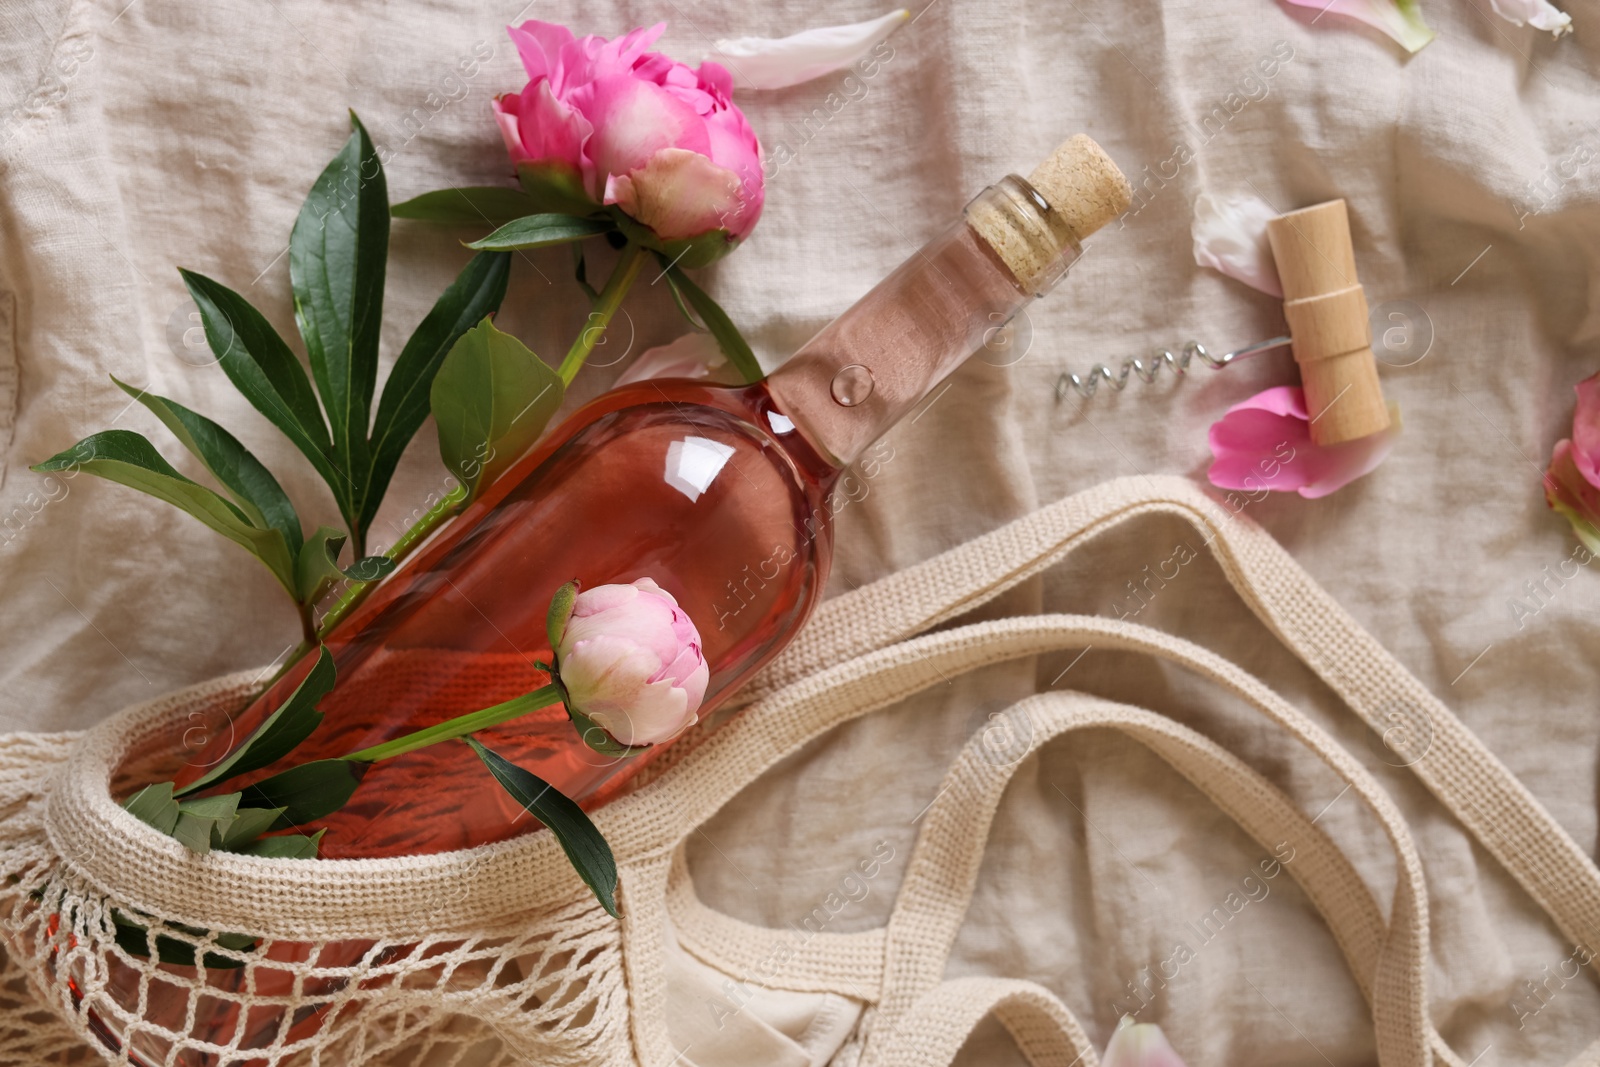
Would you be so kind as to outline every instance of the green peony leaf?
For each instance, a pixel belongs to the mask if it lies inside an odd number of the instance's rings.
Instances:
[[[471,225],[496,225],[539,211],[533,199],[520,189],[508,187],[465,187],[443,189],[425,193],[390,208],[391,217],[435,222]]]
[[[234,436],[217,423],[166,398],[132,387],[113,376],[114,383],[157,416],[163,423],[227,490],[237,504],[255,526],[276,529],[283,534],[291,555],[299,554],[303,536],[299,518],[292,504],[276,479]]]
[[[460,338],[446,357],[433,382],[430,398],[444,464],[465,486],[468,502],[510,466],[536,441],[559,406],[565,391],[556,373],[516,338],[497,329],[487,318]]]
[[[301,604],[314,604],[329,586],[342,578],[357,582],[370,582],[378,580],[392,572],[397,563],[387,556],[366,556],[347,567],[339,567],[337,560],[348,535],[334,527],[323,526],[304,544],[297,561],[297,589]]]
[[[336,672],[332,655],[325,646],[319,649],[317,660],[308,674],[278,709],[273,712],[251,736],[199,779],[179,791],[178,796],[187,795],[214,784],[267,766],[293,751],[322,721],[322,715],[314,705],[333,688]],[[250,807],[287,807],[282,802],[253,798],[248,802]]]
[[[174,784],[169,781],[146,786],[126,801],[123,806],[128,812],[165,835],[171,835],[180,815],[178,802],[174,798]]]
[[[339,759],[325,759],[294,767],[246,787],[241,791],[242,802],[252,807],[278,807],[284,810],[272,827],[280,829],[304,825],[340,810],[358,787],[368,765]]]
[[[222,369],[246,399],[296,445],[328,485],[342,513],[346,513],[350,499],[348,472],[338,467],[333,458],[333,446],[309,377],[290,349],[264,317],[240,295],[217,282],[196,273],[179,270],[199,310],[208,342]]]
[[[753,384],[764,379],[764,373],[749,346],[724,310],[686,275],[679,266],[670,265],[663,259],[667,279],[677,294],[687,301],[716,340],[723,353],[747,382]]]
[[[553,832],[572,865],[608,913],[617,916],[615,893],[617,882],[617,869],[611,849],[597,828],[579,806],[542,779],[505,759],[470,736],[465,739],[496,779],[521,806]]]
[[[360,517],[363,524],[371,523],[402,453],[429,413],[429,396],[435,375],[449,351],[472,326],[499,310],[506,292],[511,260],[510,253],[480,253],[467,264],[408,340],[387,379],[375,417],[370,446],[371,466]]]
[[[224,851],[242,852],[262,834],[268,831],[282,814],[282,808],[238,808],[233,821],[222,833],[220,839],[215,842],[215,847]],[[239,800],[239,794],[233,794],[235,801]]]
[[[341,507],[360,548],[364,542],[358,517],[368,467],[367,434],[376,379],[389,227],[386,183],[380,160],[364,128],[352,111],[350,137],[314,183],[298,215],[289,243],[289,268],[298,325],[330,426],[334,466],[348,479]]]
[[[658,253],[664,263],[670,263],[680,268],[695,269],[707,266],[726,255],[737,246],[725,229],[712,230],[693,238],[662,239],[653,230],[629,216],[619,207],[613,205],[606,208],[619,231],[631,242]]]
[[[137,489],[179,508],[258,557],[293,596],[294,590],[294,566],[284,534],[279,529],[256,527],[240,508],[216,492],[185,477],[164,460],[147,439],[131,430],[107,430],[93,435],[30,469],[43,473],[77,469]]]
[[[315,835],[283,835],[261,838],[239,850],[243,853],[267,858],[313,859],[317,857],[320,842],[326,830],[319,830]]]
[[[170,835],[191,851],[201,855],[207,855],[214,844],[220,842],[235,819],[241,796],[237,793],[222,796],[199,798],[179,802],[179,818]]]
[[[569,246],[571,250],[574,264],[574,279],[587,296],[592,304],[598,303],[600,299],[600,294],[588,280],[585,254],[581,243],[574,243]]]
[[[615,228],[609,221],[574,217],[566,214],[551,213],[530,215],[510,221],[480,240],[468,243],[466,247],[478,250],[505,251],[539,248],[568,243],[608,232]]]

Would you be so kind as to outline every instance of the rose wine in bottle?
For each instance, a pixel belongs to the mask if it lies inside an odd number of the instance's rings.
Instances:
[[[957,220],[799,350],[764,383],[734,388],[681,380],[645,381],[612,391],[575,412],[514,466],[326,641],[337,667],[337,686],[319,703],[325,721],[289,758],[294,763],[346,754],[537,689],[547,682],[546,611],[558,587],[575,578],[585,588],[649,577],[674,597],[698,628],[710,674],[701,720],[782,649],[802,626],[825,584],[833,548],[828,496],[840,474],[1023,306],[1055,284],[1079,253],[1079,241],[1127,208],[1128,183],[1096,145],[1081,134],[1062,146],[1026,180],[1012,174],[977,195]],[[322,821],[321,855],[332,858],[376,857],[460,849],[516,835],[535,825],[463,744],[440,744],[376,764],[344,809]],[[589,808],[603,803],[666,746],[619,759],[588,748],[559,703],[479,734],[486,744]],[[311,667],[309,656],[245,710],[198,761],[190,780],[279,706]]]

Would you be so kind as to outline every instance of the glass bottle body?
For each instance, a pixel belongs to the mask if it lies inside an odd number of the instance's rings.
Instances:
[[[702,718],[782,648],[804,622],[825,580],[832,551],[826,497],[839,471],[814,453],[762,386],[730,387],[683,381],[656,381],[618,389],[579,410],[326,642],[339,673],[335,689],[319,703],[325,721],[291,758],[294,763],[343,755],[535,690],[548,682],[547,608],[558,587],[575,578],[585,588],[649,577],[675,597],[699,629],[710,674]],[[533,824],[463,743],[442,743],[376,764],[346,807],[315,825],[328,828],[319,854],[331,859],[426,853],[468,847],[526,832]],[[603,803],[665,746],[629,757],[604,756],[585,745],[558,703],[479,734],[484,743],[588,807]],[[282,703],[309,668],[309,657],[221,731],[187,776],[193,778]]]

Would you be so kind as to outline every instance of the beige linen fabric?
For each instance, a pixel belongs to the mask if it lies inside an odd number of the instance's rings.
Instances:
[[[1181,478],[1116,478],[822,606],[815,623],[752,689],[768,693],[726,729],[675,750],[688,758],[595,815],[618,858],[621,923],[608,920],[545,833],[461,852],[380,860],[276,862],[218,853],[202,859],[134,821],[107,790],[124,758],[250,687],[246,673],[201,684],[126,710],[85,733],[0,736],[0,930],[7,942],[0,987],[0,1058],[39,1060],[62,1039],[60,1024],[32,1028],[8,997],[47,1002],[86,1038],[109,1023],[123,1049],[167,1064],[250,1049],[264,1064],[417,1062],[498,1067],[515,1057],[559,1065],[777,1063],[945,1067],[987,1016],[1004,1025],[1032,1065],[1097,1064],[1094,1047],[1073,1011],[1044,985],[1018,978],[942,976],[969,908],[1000,799],[1033,753],[1064,733],[1108,727],[1147,747],[1269,853],[1242,882],[1249,897],[1287,871],[1325,921],[1370,1009],[1381,1067],[1467,1066],[1431,1020],[1430,896],[1413,836],[1390,795],[1339,742],[1245,671],[1192,643],[1140,624],[1075,615],[1023,615],[923,633],[962,608],[984,604],[1095,538],[1156,513],[1191,524],[1258,619],[1375,731],[1415,737],[1391,748],[1569,939],[1585,945],[1600,935],[1600,870],[1494,757],[1251,521],[1233,517]],[[682,846],[754,781],[829,729],[995,663],[1094,646],[1156,657],[1218,686],[1258,713],[1262,727],[1291,736],[1375,817],[1398,862],[1388,912],[1337,843],[1277,788],[1218,743],[1163,715],[1071,691],[1038,693],[1001,710],[1005,730],[979,730],[963,747],[924,813],[887,923],[876,931],[826,932],[832,899],[788,929],[746,924],[701,902]],[[127,954],[107,915],[127,917],[237,958],[238,967],[197,978]],[[1191,928],[1202,951],[1249,903],[1235,892]],[[1159,965],[1160,989],[1199,957],[1183,942]],[[852,883],[876,877],[895,852],[881,842]],[[207,932],[222,929],[264,940],[244,953]],[[1600,1063],[1600,1039],[1570,1062],[1576,1067]],[[289,1017],[318,1023],[284,1033]]]
[[[937,0],[897,35],[874,74],[741,98],[770,153],[786,147],[755,236],[707,280],[771,366],[930,236],[987,180],[1031,165],[1069,132],[1089,131],[1140,186],[1134,214],[1102,234],[1059,292],[1029,310],[1023,359],[973,361],[844,488],[835,593],[907,566],[1055,498],[1115,475],[1204,474],[1204,427],[1228,405],[1290,374],[1280,358],[1085,404],[1051,395],[1059,371],[1193,337],[1224,347],[1281,331],[1274,302],[1193,267],[1186,227],[1195,194],[1255,192],[1285,210],[1340,194],[1350,202],[1358,263],[1372,303],[1409,299],[1436,333],[1428,356],[1383,378],[1405,411],[1406,437],[1379,472],[1322,502],[1276,497],[1246,506],[1348,610],[1476,731],[1592,856],[1600,737],[1595,568],[1561,576],[1576,544],[1541,502],[1537,472],[1571,417],[1571,383],[1600,368],[1595,272],[1600,191],[1592,4],[1573,4],[1579,34],[1561,42],[1503,22],[1474,0],[1428,4],[1439,39],[1415,58],[1333,16],[1260,2],[1023,4]],[[431,4],[0,3],[0,563],[0,727],[84,728],[121,706],[266,659],[293,638],[293,619],[269,577],[222,540],[162,505],[84,478],[46,486],[25,466],[111,424],[143,431],[175,458],[171,439],[106,380],[112,373],[224,420],[282,477],[309,523],[333,517],[314,475],[185,340],[187,306],[174,266],[193,267],[243,291],[292,336],[283,247],[304,190],[345,135],[341,109],[354,106],[385,150],[393,198],[505,172],[486,101],[522,81],[501,25],[533,14],[606,34],[665,17],[664,49],[692,61],[720,34],[775,33],[882,13],[861,5]],[[1374,1048],[1359,990],[1305,896],[1283,879],[1246,885],[1261,850],[1145,749],[1106,729],[1056,740],[1020,767],[1002,802],[948,976],[1003,975],[1037,982],[1062,998],[1100,1046],[1122,1011],[1163,1023],[1190,1062],[1371,1062]],[[689,864],[707,902],[746,921],[779,928],[811,914],[882,840],[905,858],[951,758],[994,712],[1035,691],[1067,686],[1170,714],[1248,760],[1339,843],[1385,901],[1397,875],[1383,832],[1321,767],[1223,691],[1137,654],[1094,648],[991,666],[823,735],[741,796],[691,841]],[[1185,526],[1155,515],[1103,539],[984,611],[1127,615],[1213,648],[1265,680],[1359,757],[1387,788],[1412,830],[1431,895],[1432,1019],[1453,1047],[1482,1063],[1563,1063],[1591,1042],[1600,996],[1570,962],[1595,949],[1560,934],[1326,686],[1269,640]],[[392,240],[385,346],[390,355],[463,260],[445,232],[399,224]],[[561,253],[518,261],[502,322],[548,356],[582,321]],[[424,431],[392,487],[376,536],[390,538],[444,481]],[[905,869],[902,859],[827,917],[830,933],[880,927]],[[1250,901],[1168,981],[1159,966],[1230,893]],[[635,351],[679,332],[666,295],[646,286],[632,310]],[[992,1023],[963,1052],[967,1062],[1010,1063],[1018,1054]],[[617,371],[585,373],[587,396]]]

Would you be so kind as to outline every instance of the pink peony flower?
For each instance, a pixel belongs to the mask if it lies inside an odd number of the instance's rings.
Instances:
[[[1186,1067],[1185,1063],[1172,1047],[1157,1024],[1136,1024],[1131,1016],[1124,1016],[1109,1041],[1101,1061],[1101,1067]]]
[[[764,191],[761,148],[742,111],[731,103],[732,78],[724,67],[709,61],[694,69],[648,49],[666,27],[662,23],[609,40],[592,35],[577,39],[563,26],[531,20],[508,30],[531,80],[521,93],[505,94],[494,101],[496,120],[526,188],[569,211],[610,205],[647,228],[663,242],[705,240],[713,253],[695,258],[705,263],[751,233],[762,210]]]
[[[569,708],[586,716],[623,746],[656,744],[670,739],[695,722],[710,677],[697,628],[671,595],[647,577],[628,584],[606,584],[576,594],[563,613],[557,608],[550,626],[561,683],[567,692]]]
[[[1572,437],[1556,443],[1544,480],[1547,504],[1568,519],[1578,537],[1590,551],[1600,552],[1600,372],[1575,386],[1578,399],[1574,415]]]
[[[1214,460],[1207,473],[1211,483],[1223,489],[1294,491],[1309,499],[1325,496],[1375,469],[1386,457],[1401,429],[1397,417],[1387,431],[1331,447],[1316,446],[1311,440],[1309,418],[1302,389],[1286,386],[1268,389],[1230,408],[1210,429],[1209,438]]]

